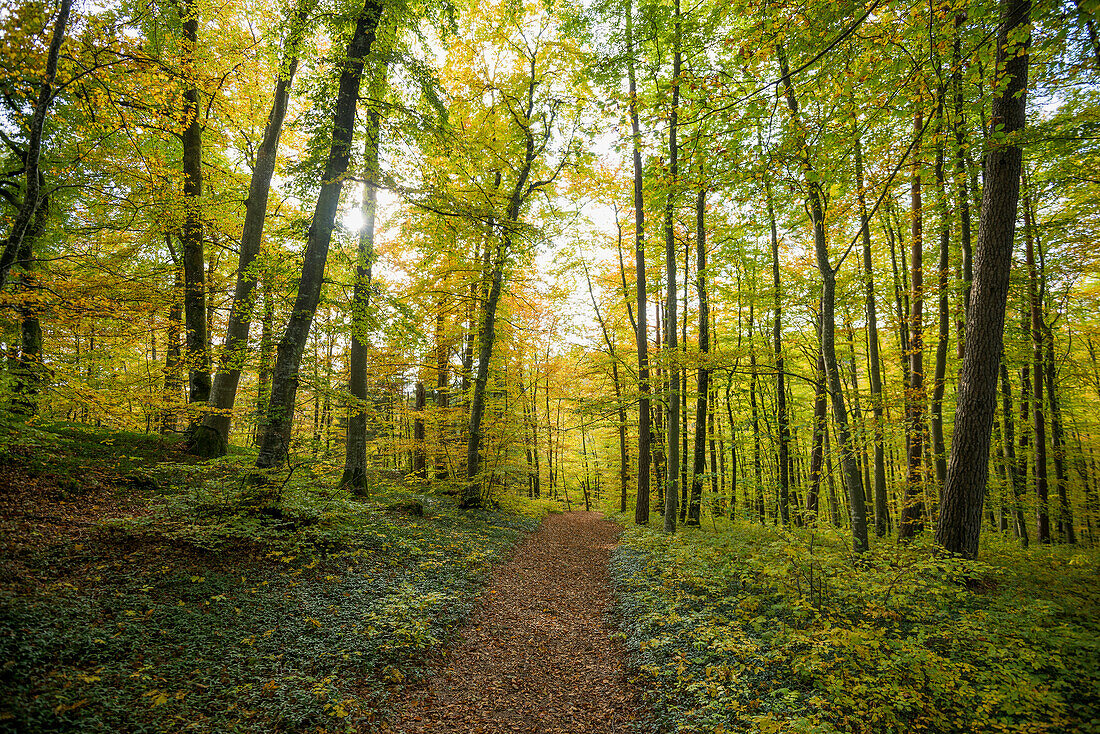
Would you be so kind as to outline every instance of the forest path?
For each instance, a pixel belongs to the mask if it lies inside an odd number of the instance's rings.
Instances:
[[[462,637],[433,676],[394,697],[390,721],[382,730],[399,734],[536,732],[543,734],[624,734],[640,707],[640,695],[629,685],[622,648],[611,640],[606,616],[612,602],[608,571],[609,556],[621,528],[594,512],[552,514],[518,546],[509,560],[494,570],[493,577]]]

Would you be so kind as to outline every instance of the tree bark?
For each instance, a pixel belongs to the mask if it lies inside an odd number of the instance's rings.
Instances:
[[[9,371],[12,377],[10,406],[12,414],[25,418],[36,416],[39,411],[40,394],[47,372],[41,361],[43,341],[43,333],[39,316],[38,298],[33,294],[37,289],[35,272],[37,268],[34,254],[34,245],[41,236],[47,223],[49,205],[46,197],[42,196],[36,210],[32,226],[25,231],[15,263],[17,271],[16,284],[23,297],[18,301],[16,308],[20,323],[20,341],[17,354],[10,362]]]
[[[253,444],[258,446],[260,435],[259,429],[266,414],[270,396],[270,387],[274,358],[274,296],[273,275],[270,268],[266,268],[262,277],[262,284],[264,303],[264,310],[261,325],[261,331],[255,412],[255,422],[253,434]]]
[[[806,491],[806,510],[810,517],[811,522],[816,522],[819,514],[819,497],[825,457],[825,445],[828,431],[827,420],[826,376],[823,355],[819,345],[814,376],[814,400],[813,433],[811,448],[809,487]]]
[[[41,177],[40,166],[42,137],[49,106],[53,98],[53,86],[55,81],[60,50],[64,40],[66,27],[72,6],[72,0],[62,0],[53,25],[51,38],[47,53],[45,69],[30,122],[27,145],[23,157],[26,184],[23,200],[16,214],[0,255],[0,291],[5,287],[11,268],[23,247],[23,240],[33,225],[36,212],[41,203]]]
[[[963,358],[965,350],[965,318],[970,306],[973,275],[972,248],[972,228],[970,198],[967,187],[965,104],[962,91],[963,67],[961,46],[962,28],[968,16],[964,8],[956,14],[954,21],[953,46],[953,59],[951,81],[954,93],[953,127],[956,149],[955,164],[956,204],[959,215],[963,289],[963,325],[961,329],[959,359]]]
[[[448,416],[450,387],[449,372],[449,348],[444,337],[444,321],[443,304],[439,303],[440,310],[436,318],[435,338],[436,358],[436,389],[435,398],[437,411],[436,428],[436,444],[435,475],[437,479],[444,480],[449,476],[447,453]],[[535,496],[538,497],[538,447],[536,430],[534,449],[534,458],[536,469],[534,483]],[[534,413],[532,409],[532,423],[534,420]]]
[[[247,199],[234,295],[227,323],[225,341],[221,351],[208,402],[209,410],[204,417],[201,428],[192,432],[189,449],[200,456],[223,456],[227,451],[232,414],[243,364],[246,359],[253,307],[253,296],[258,276],[255,260],[260,252],[272,177],[274,173],[281,130],[285,119],[291,86],[298,62],[298,51],[303,29],[313,6],[313,0],[303,0],[295,12],[276,84],[272,107],[257,154]]]
[[[479,342],[477,370],[474,379],[471,403],[467,450],[467,484],[463,495],[462,506],[467,508],[480,506],[484,499],[483,482],[479,474],[481,467],[481,427],[484,416],[485,402],[489,368],[495,339],[495,322],[502,286],[506,255],[506,241],[501,241],[496,248],[489,292]]]
[[[304,347],[320,296],[322,281],[341,191],[349,162],[359,89],[365,57],[370,53],[383,7],[378,0],[366,0],[357,20],[342,66],[333,116],[332,141],[309,232],[298,291],[290,318],[278,346],[269,407],[263,428],[257,467],[262,469],[280,465],[289,454],[299,367]]]
[[[644,225],[643,170],[641,154],[641,141],[634,58],[633,19],[632,3],[628,0],[626,10],[626,39],[627,47],[633,170],[633,197],[635,220],[635,247],[637,322],[635,331],[637,351],[639,390],[639,407],[637,491],[635,514],[635,524],[647,524],[649,520],[650,493],[651,440],[652,436],[649,363],[648,357],[647,296],[644,248]]]
[[[807,190],[807,207],[813,229],[815,257],[822,278],[820,339],[827,386],[837,431],[842,469],[849,500],[849,509],[853,534],[853,550],[860,554],[868,549],[868,540],[864,491],[853,451],[847,413],[841,385],[835,349],[835,300],[836,272],[829,261],[825,227],[824,198],[819,177],[813,168],[805,135],[799,115],[799,107],[792,83],[785,49],[780,43],[777,48],[783,84],[790,113],[797,130],[799,155]]]
[[[1002,19],[997,42],[997,93],[992,104],[993,139],[985,161],[985,174],[970,307],[967,311],[966,346],[960,377],[952,446],[935,539],[947,552],[977,557],[988,466],[989,446],[996,397],[997,373],[1003,346],[1003,328],[1020,181],[1022,155],[1016,136],[1025,124],[1030,12],[1030,0],[1002,0]]]
[[[174,281],[169,311],[166,338],[162,417],[161,426],[161,433],[175,432],[178,428],[178,420],[177,407],[181,389],[180,371],[182,360],[180,341],[182,326],[182,296],[183,282],[181,265],[175,264],[174,269]],[[166,234],[166,242],[170,244],[170,235]]]
[[[706,279],[706,230],[705,225],[706,189],[700,186],[696,201],[696,286],[699,302],[699,334],[698,341],[700,365],[697,370],[697,393],[694,438],[693,474],[687,524],[699,526],[701,520],[701,503],[703,476],[706,471],[706,452],[709,375],[708,363],[710,347],[709,322],[710,318]]]
[[[772,328],[773,348],[776,378],[776,414],[778,441],[777,454],[780,504],[784,514],[783,521],[787,522],[787,508],[789,508],[790,478],[790,430],[787,404],[785,364],[782,346],[782,293],[780,276],[778,235],[770,180],[765,178],[765,187],[770,234],[773,298],[773,321]]]
[[[1044,329],[1045,351],[1045,378],[1051,417],[1051,434],[1055,474],[1056,490],[1059,502],[1057,528],[1063,541],[1069,544],[1076,544],[1076,537],[1072,508],[1068,495],[1068,475],[1066,465],[1066,452],[1061,409],[1057,390],[1056,369],[1053,345],[1053,331],[1048,324]]]
[[[1027,526],[1022,507],[1022,498],[1026,490],[1024,478],[1020,473],[1016,461],[1014,420],[1009,371],[1002,360],[1000,367],[1000,378],[1002,405],[1002,417],[1004,448],[1006,460],[1006,472],[1013,499],[1013,512],[1016,533],[1022,547],[1028,547],[1029,541]]]
[[[425,429],[424,412],[426,405],[426,393],[423,381],[417,380],[415,387],[415,392],[413,432],[413,462],[412,471],[413,475],[420,479],[427,479],[425,440]]]
[[[210,363],[202,210],[202,127],[200,119],[200,96],[196,76],[195,61],[198,45],[198,10],[196,0],[185,0],[178,8],[182,25],[182,42],[184,84],[182,116],[185,126],[182,135],[182,154],[184,219],[180,238],[184,276],[184,312],[186,355],[188,370],[188,403],[206,403],[210,395]],[[196,421],[192,428],[200,424]]]
[[[1032,429],[1034,441],[1034,468],[1037,497],[1037,525],[1036,540],[1041,544],[1051,544],[1048,491],[1048,463],[1044,403],[1043,336],[1042,307],[1039,283],[1040,276],[1037,270],[1035,253],[1036,247],[1028,194],[1025,187],[1023,194],[1023,212],[1026,249],[1026,261],[1028,269],[1028,289],[1032,354],[1031,362],[1033,391],[1032,408]]]
[[[947,461],[943,425],[943,406],[946,384],[947,355],[950,337],[950,318],[948,296],[949,255],[950,239],[950,208],[944,174],[943,112],[945,91],[942,86],[938,94],[937,115],[937,145],[934,168],[939,212],[939,247],[937,269],[937,304],[938,326],[933,382],[930,423],[933,458],[936,473],[937,487],[941,491],[946,478]]]
[[[923,357],[923,222],[920,156],[916,154],[912,165],[911,196],[910,284],[911,288],[907,354],[909,362],[908,381],[905,393],[907,446],[907,476],[904,500],[899,525],[899,538],[906,539],[914,537],[923,530],[925,509],[923,499],[926,476],[923,461],[925,427],[924,416],[925,396]],[[919,108],[914,114],[913,135],[919,137],[923,129],[923,115]]]
[[[669,181],[664,214],[666,281],[665,351],[668,356],[667,379],[668,391],[667,426],[667,468],[663,530],[670,533],[675,532],[680,468],[680,407],[679,371],[674,365],[677,348],[677,269],[674,224],[674,215],[678,174],[678,154],[677,133],[681,55],[680,36],[681,30],[680,1],[675,1],[674,40],[672,82],[673,90],[669,121]]]
[[[349,402],[345,446],[345,459],[340,485],[356,494],[366,496],[369,492],[367,477],[367,404],[368,393],[367,364],[369,347],[370,307],[375,246],[374,245],[377,203],[379,112],[373,109],[368,113],[364,157],[365,182],[361,207],[363,220],[358,243],[356,271],[353,289],[351,335],[348,364],[349,372],[348,384]]]

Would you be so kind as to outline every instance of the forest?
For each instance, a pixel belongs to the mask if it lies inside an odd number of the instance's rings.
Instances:
[[[601,633],[622,663],[632,732],[1100,732],[1100,254],[1100,4],[1095,0],[776,0],[760,3],[666,0],[172,0],[8,0],[0,15],[0,731],[402,731],[393,702],[430,678],[501,572],[548,530],[615,549],[591,562],[611,590]],[[612,532],[578,510],[601,512],[617,524]],[[576,723],[531,731],[605,731]]]

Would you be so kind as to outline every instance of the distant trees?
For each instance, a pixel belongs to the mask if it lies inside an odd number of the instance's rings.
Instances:
[[[7,63],[0,70],[0,211],[4,411],[11,417],[82,420],[170,432],[187,430],[192,451],[211,456],[254,439],[260,467],[278,467],[295,454],[344,459],[345,487],[365,494],[374,467],[444,483],[472,508],[509,483],[531,493],[594,502],[614,484],[616,503],[643,525],[655,510],[667,530],[716,518],[788,525],[837,524],[861,551],[878,537],[913,537],[933,526],[944,549],[973,556],[983,531],[1043,542],[1093,542],[1100,517],[1096,261],[1097,186],[1083,171],[1099,157],[1088,128],[1097,110],[1095,47],[1087,8],[1002,7],[995,21],[984,5],[770,5],[613,1],[582,16],[563,6],[338,4],[322,15],[307,0],[291,10],[228,3],[217,17],[195,6],[81,8],[57,0],[55,7],[16,4],[0,21]],[[1049,101],[1024,137],[1028,90]],[[364,64],[387,72],[388,85],[361,84]],[[586,300],[571,298],[581,277],[591,278]],[[971,211],[981,205],[977,242],[971,243]],[[442,31],[410,32],[407,19]]]

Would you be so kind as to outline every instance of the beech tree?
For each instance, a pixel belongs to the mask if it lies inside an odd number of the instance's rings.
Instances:
[[[289,101],[291,85],[298,66],[301,43],[307,21],[314,4],[313,0],[301,0],[291,18],[284,54],[276,80],[271,110],[256,155],[246,206],[233,300],[226,326],[226,334],[211,389],[208,411],[190,437],[191,451],[203,456],[221,456],[227,452],[232,412],[248,344],[257,276],[256,259],[261,250],[272,178],[274,174],[280,139]]]
[[[267,412],[261,434],[260,449],[256,464],[261,470],[283,464],[288,454],[294,415],[295,397],[299,382],[298,370],[303,350],[320,296],[322,281],[339,201],[351,154],[351,145],[364,60],[371,50],[384,7],[376,0],[367,0],[357,15],[345,57],[341,60],[338,93],[334,103],[330,150],[321,178],[321,184],[309,230],[297,295],[292,312],[278,345]]]

